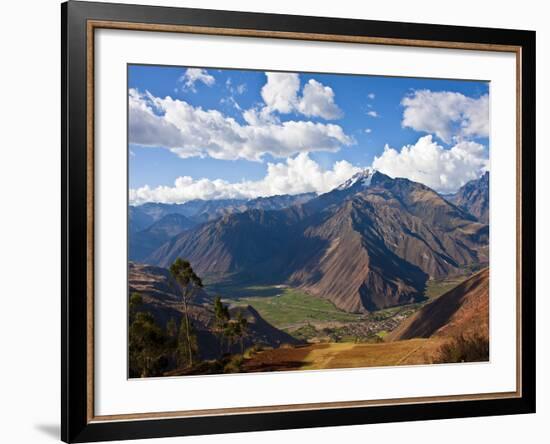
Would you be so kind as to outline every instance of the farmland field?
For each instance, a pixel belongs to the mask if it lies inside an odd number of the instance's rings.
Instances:
[[[339,343],[378,342],[383,341],[385,335],[431,300],[435,299],[462,282],[466,277],[461,276],[440,280],[431,280],[427,283],[424,301],[411,304],[388,308],[365,314],[348,313],[337,308],[329,301],[308,294],[301,290],[283,285],[213,285],[207,288],[212,295],[220,294],[226,303],[238,306],[251,305],[267,321],[275,327],[287,332],[298,339],[308,342],[330,342]]]
[[[263,318],[276,327],[282,329],[295,328],[309,323],[328,322],[334,322],[347,323],[361,320],[364,316],[359,314],[347,313],[338,309],[329,301],[312,296],[299,290],[283,286],[256,286],[252,287],[233,287],[218,289],[225,301],[240,305],[250,305],[260,313]]]

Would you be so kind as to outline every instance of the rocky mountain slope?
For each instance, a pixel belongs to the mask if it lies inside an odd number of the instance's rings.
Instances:
[[[355,312],[370,311],[411,302],[421,297],[427,280],[459,273],[462,267],[487,261],[488,226],[477,221],[474,216],[450,203],[428,187],[405,179],[393,179],[376,171],[364,171],[330,192],[301,204],[277,211],[253,210],[225,216],[182,233],[169,241],[147,258],[148,262],[166,267],[179,256],[188,259],[199,274],[212,280],[220,279],[253,282],[284,282],[300,287],[314,295],[328,299],[341,309]]]
[[[475,216],[480,222],[488,224],[489,222],[489,172],[485,172],[479,179],[470,181],[463,186],[452,196],[448,199],[457,206]]]
[[[180,204],[148,203],[138,206],[129,206],[129,260],[134,261],[142,261],[171,238],[199,224],[217,219],[226,215],[241,213],[251,209],[276,210],[287,208],[293,205],[304,203],[316,196],[314,192],[296,195],[281,195],[251,199],[195,200]]]
[[[129,231],[129,259],[133,261],[138,261],[142,260],[170,239],[184,231],[193,227],[197,224],[182,214],[173,213],[162,217],[161,219],[151,224],[146,228],[139,231]]]
[[[450,337],[460,334],[478,333],[488,338],[489,332],[489,269],[486,268],[432,302],[426,305],[414,315],[408,319],[388,336],[389,340],[400,340],[418,337]]]

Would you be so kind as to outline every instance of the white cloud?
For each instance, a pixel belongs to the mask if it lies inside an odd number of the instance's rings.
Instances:
[[[176,179],[173,186],[162,186],[151,188],[147,185],[137,189],[130,189],[130,204],[141,204],[147,202],[182,203],[189,200],[198,199],[253,198],[261,196],[269,196],[285,194],[297,194],[307,192],[324,193],[335,188],[361,169],[344,160],[336,162],[330,169],[324,169],[306,153],[300,153],[296,157],[286,159],[286,162],[276,163],[268,163],[266,176],[262,179],[257,181],[245,181],[233,183],[224,180],[194,179],[188,175]]]
[[[450,143],[454,140],[461,140],[472,137],[489,137],[489,98],[487,94],[475,99],[456,92],[433,92],[429,90],[418,90],[403,99],[401,103],[404,107],[402,125],[416,130],[434,134],[446,143]]]
[[[313,79],[310,79],[303,89],[302,97],[296,108],[303,114],[307,116],[318,116],[328,120],[337,119],[342,117],[342,112],[334,101],[334,92],[331,88],[320,83]]]
[[[375,95],[374,93],[370,93],[366,96],[371,100],[374,100],[375,99]]]
[[[375,157],[372,166],[383,173],[393,177],[404,177],[414,181],[422,183],[440,192],[446,193],[453,192],[470,180],[478,178],[482,173],[488,169],[489,164],[484,152],[484,146],[473,141],[463,141],[456,143],[451,149],[445,149],[434,141],[431,134],[420,138],[414,145],[406,145],[399,151],[386,145],[382,154]]]
[[[277,111],[282,114],[286,114],[296,111],[308,117],[321,117],[326,120],[338,119],[344,115],[334,101],[335,95],[331,87],[325,85],[311,78],[304,86],[301,96],[299,95],[300,85],[300,79],[298,74],[292,73],[282,73],[266,72],[267,81],[261,90],[261,95],[269,112]]]
[[[236,86],[234,86],[231,78],[227,78],[227,79],[225,83],[226,89],[233,95],[243,95],[246,90],[247,89],[246,84],[243,83]]]
[[[196,93],[195,84],[197,82],[201,82],[208,86],[212,86],[215,82],[215,78],[211,75],[204,69],[198,68],[188,68],[185,72],[180,78],[179,81],[183,83],[185,88],[190,90]]]
[[[353,139],[345,134],[341,126],[307,121],[289,121],[281,122],[264,110],[246,110],[243,116],[248,124],[244,125],[216,110],[205,110],[200,107],[195,107],[182,100],[173,99],[168,96],[164,98],[155,97],[148,92],[142,93],[134,89],[129,89],[129,143],[145,146],[166,148],[183,158],[198,156],[208,156],[218,159],[230,160],[238,158],[259,161],[266,152],[276,157],[289,157],[301,152],[318,151],[336,152],[344,145],[353,144]]]
[[[379,117],[379,115],[376,111],[372,110],[370,111],[368,111],[367,114],[370,118],[371,117],[375,118]]]
[[[368,134],[372,133],[372,129],[371,128],[367,128],[363,131]]]
[[[266,72],[267,81],[261,90],[261,95],[267,107],[271,111],[277,111],[281,113],[289,113],[295,110],[298,100],[298,93],[300,86],[300,82],[299,75],[294,73],[286,73]]]

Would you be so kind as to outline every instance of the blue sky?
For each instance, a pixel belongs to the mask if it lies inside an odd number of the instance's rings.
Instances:
[[[132,200],[137,203],[151,200],[173,202],[192,198],[252,197],[256,194],[309,191],[322,192],[347,173],[373,166],[393,176],[405,176],[423,182],[443,192],[450,192],[458,186],[480,175],[488,166],[489,86],[488,82],[334,74],[303,73],[268,75],[264,72],[227,69],[130,65],[128,69],[129,105],[129,182]],[[279,185],[283,180],[297,182],[293,168],[307,177],[308,167],[320,175],[314,184],[305,182],[298,185]],[[281,165],[280,172],[286,179],[275,178],[275,167],[270,174],[272,187],[264,181],[270,164]],[[171,190],[180,177],[188,177],[185,187],[196,191]],[[263,117],[251,121],[245,116],[248,109]],[[298,122],[296,129],[285,128],[287,122]],[[299,155],[301,167],[289,165]],[[240,183],[259,184],[242,187],[235,185]],[[305,145],[294,149],[293,142]],[[314,132],[301,136],[308,128]],[[194,182],[204,179],[200,187]]]

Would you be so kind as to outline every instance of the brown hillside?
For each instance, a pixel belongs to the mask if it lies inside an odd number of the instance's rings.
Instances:
[[[150,312],[160,326],[165,327],[171,317],[179,324],[185,310],[181,301],[181,294],[169,271],[163,268],[129,262],[129,295],[137,293],[142,297],[143,303],[142,311]],[[215,322],[212,299],[205,291],[200,290],[188,308],[191,322],[197,334],[202,359],[211,359],[217,356],[220,349],[219,340],[212,332],[212,328]],[[277,347],[283,344],[299,344],[300,342],[288,334],[276,328],[264,320],[254,308],[248,307],[230,307],[231,316],[235,318],[239,312],[248,322],[248,332],[244,342],[245,348],[257,344],[273,347]],[[232,352],[239,352],[238,344],[233,344]]]
[[[408,339],[416,337],[449,337],[464,334],[477,333],[488,337],[489,331],[489,268],[486,268],[432,302],[425,306],[390,334],[386,339],[393,341]]]
[[[317,250],[297,247],[297,253],[290,263],[290,268],[297,270],[288,278],[291,284],[302,288],[313,295],[328,299],[340,309],[350,312],[372,311],[381,308],[413,302],[422,293],[427,276],[421,269],[402,259],[388,248],[378,232],[372,229],[373,225],[372,214],[366,209],[364,200],[357,198],[347,202],[329,219],[318,225],[313,225],[306,230],[304,243],[317,240],[318,246]]]
[[[371,187],[350,198],[328,217],[317,222],[310,221],[304,233],[302,242],[296,244],[295,255],[289,262],[289,269],[294,270],[288,281],[314,295],[328,299],[341,309],[352,312],[370,311],[413,302],[419,298],[429,277],[440,278],[457,273],[461,266],[487,260],[477,245],[484,243],[486,226],[472,221],[460,211],[427,187],[407,181],[382,179],[380,184],[373,180]]]

